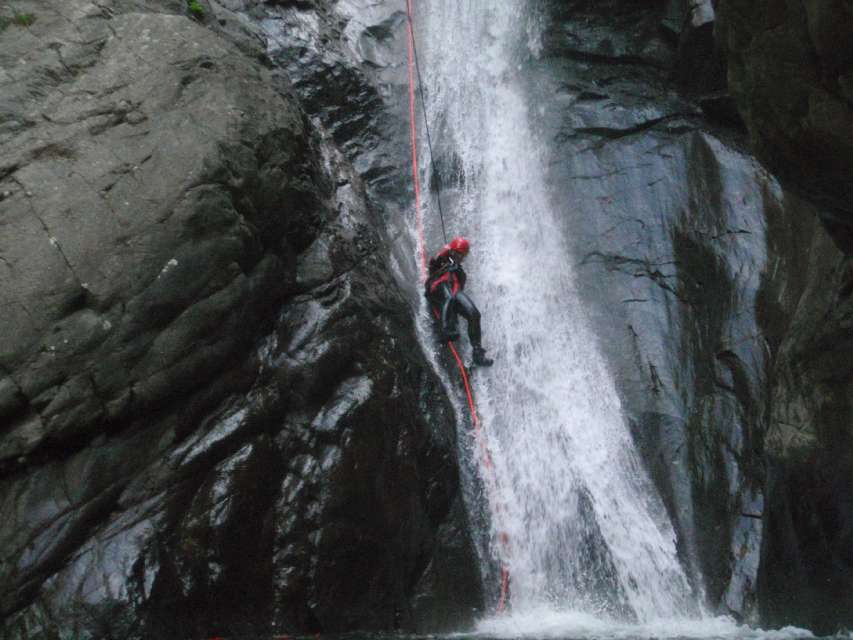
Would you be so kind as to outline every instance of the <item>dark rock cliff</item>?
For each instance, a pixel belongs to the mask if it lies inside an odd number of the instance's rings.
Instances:
[[[194,637],[278,630],[290,633],[369,629],[434,629],[463,624],[480,604],[479,581],[458,489],[454,417],[415,340],[409,308],[389,273],[387,241],[359,171],[319,125],[310,121],[284,78],[272,71],[256,27],[230,5],[203,3],[205,26],[184,15],[185,3],[74,2],[18,2],[15,8],[36,18],[28,27],[7,20],[0,36],[4,88],[0,104],[0,296],[0,418],[0,609],[7,637],[49,637],[59,628],[107,637]]]
[[[751,142],[760,157],[792,187],[820,205],[820,215],[846,253],[853,251],[853,189],[850,171],[853,155],[853,5],[846,0],[719,0],[718,39],[727,60],[729,85],[749,129]]]
[[[769,245],[777,254],[759,311],[773,361],[767,375],[773,383],[766,436],[767,500],[760,594],[765,618],[776,625],[793,621],[825,631],[853,624],[853,415],[851,411],[851,293],[853,282],[849,256],[853,250],[853,173],[853,4],[844,0],[804,0],[791,2],[719,0],[718,40],[727,60],[729,86],[748,127],[752,146],[789,188],[816,204],[821,226],[784,208],[768,219]]]
[[[463,624],[484,601],[459,490],[453,411],[417,347],[404,280],[412,278],[399,210],[409,206],[400,60],[405,59],[402,6],[358,0],[333,3],[244,0],[203,1],[194,22],[184,1],[20,1],[14,7],[36,19],[28,26],[0,19],[0,610],[8,637],[48,637],[58,627],[112,637],[184,637],[264,631],[325,632],[358,629],[445,629]],[[550,146],[549,179],[579,266],[580,288],[619,384],[625,412],[679,532],[679,552],[711,608],[765,624],[799,624],[824,632],[852,623],[853,461],[850,443],[850,199],[850,2],[568,0],[535,4],[545,22],[541,54],[525,62],[538,127]]]
[[[711,2],[562,2],[549,4],[541,58],[531,62],[531,103],[539,105],[538,122],[552,149],[550,179],[581,269],[581,288],[611,361],[635,435],[679,530],[679,550],[712,608],[764,624],[798,624],[824,632],[851,625],[851,510],[849,322],[850,271],[842,251],[847,232],[838,225],[849,185],[850,105],[842,106],[847,43],[852,42],[845,3],[757,3],[722,0],[716,10]],[[767,167],[753,159],[754,148]]]
[[[534,65],[546,81],[532,89],[544,106],[540,125],[552,145],[550,176],[578,267],[581,294],[595,323],[617,379],[634,436],[661,491],[679,535],[679,552],[692,577],[696,591],[714,610],[746,617],[753,613],[760,543],[763,481],[760,447],[763,418],[765,345],[753,314],[765,262],[764,214],[782,195],[774,180],[747,152],[722,86],[718,60],[713,57],[713,11],[708,4],[622,2],[606,3],[574,2],[553,5],[540,61]]]
[[[768,375],[773,384],[768,406],[768,428],[764,439],[767,476],[764,543],[759,591],[763,616],[771,624],[797,623],[826,633],[853,625],[853,432],[851,428],[851,314],[849,258],[839,252],[820,221],[785,215],[768,227],[771,245],[777,248],[773,277],[768,277],[760,311],[772,358]]]

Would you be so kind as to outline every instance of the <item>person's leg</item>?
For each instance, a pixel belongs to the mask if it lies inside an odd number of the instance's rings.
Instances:
[[[451,341],[458,339],[457,320],[457,308],[455,302],[455,298],[449,284],[445,282],[440,285],[436,291],[436,298],[439,303],[442,329],[446,338]]]
[[[481,366],[490,366],[494,361],[486,357],[485,350],[482,346],[481,341],[482,337],[481,332],[481,315],[475,304],[465,293],[460,291],[456,295],[454,300],[459,312],[467,321],[469,338],[472,348],[472,352],[474,363]]]
[[[469,339],[472,347],[481,347],[481,314],[471,299],[462,290],[455,295],[455,302],[458,313],[464,317],[467,321]]]

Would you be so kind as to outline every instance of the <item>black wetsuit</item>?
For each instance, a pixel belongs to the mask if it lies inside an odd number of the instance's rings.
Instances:
[[[442,328],[447,338],[452,340],[458,338],[457,321],[458,315],[462,315],[467,321],[469,339],[472,347],[481,350],[481,314],[469,296],[463,291],[467,277],[461,265],[446,256],[440,255],[430,260],[429,277],[425,286],[425,294],[433,306],[434,312],[441,321]]]

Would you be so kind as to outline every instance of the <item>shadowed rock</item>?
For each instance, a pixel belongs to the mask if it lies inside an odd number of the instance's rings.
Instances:
[[[849,168],[853,160],[853,95],[850,81],[853,75],[853,7],[843,0],[801,0],[794,2],[775,0],[722,0],[719,4],[719,38],[727,56],[729,85],[749,130],[751,141],[760,157],[790,185],[821,205],[821,216],[839,246],[848,254],[853,250],[853,189]]]

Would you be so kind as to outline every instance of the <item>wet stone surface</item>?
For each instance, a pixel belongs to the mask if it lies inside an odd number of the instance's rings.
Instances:
[[[21,2],[15,8],[37,14],[33,26],[0,31],[0,227],[0,609],[10,638],[49,637],[58,627],[108,637],[193,637],[268,631],[322,633],[351,629],[447,630],[469,621],[485,602],[459,494],[453,411],[416,345],[410,310],[418,291],[398,285],[415,279],[401,213],[411,205],[403,97],[406,20],[401,7],[356,0],[333,3],[203,0],[204,16],[191,21],[184,2]],[[546,2],[541,52],[530,60],[529,102],[549,154],[549,178],[580,275],[577,285],[617,380],[629,423],[679,533],[679,553],[714,610],[751,620],[831,631],[850,623],[851,598],[850,313],[849,222],[849,14],[843,2],[780,2]],[[453,184],[453,162],[438,145],[436,188]],[[752,155],[753,149],[784,179],[784,188]]]
[[[818,209],[789,193],[755,160],[721,89],[718,61],[708,68],[708,23],[714,21],[713,8],[672,3],[639,6],[631,3],[607,10],[591,3],[574,3],[570,13],[562,2],[551,11],[540,58],[531,61],[536,77],[549,79],[529,86],[541,134],[551,144],[550,181],[559,196],[553,204],[562,213],[580,275],[578,284],[622,392],[623,402],[637,440],[679,532],[679,552],[715,610],[752,620],[761,615],[777,624],[797,623],[819,629],[841,623],[837,612],[828,623],[820,617],[846,599],[845,560],[829,550],[817,569],[787,569],[783,578],[774,567],[791,566],[792,557],[813,557],[814,535],[798,519],[809,512],[823,522],[846,513],[847,491],[820,489],[802,515],[790,516],[794,507],[780,492],[793,491],[793,473],[814,487],[814,451],[839,444],[850,430],[840,426],[848,412],[840,403],[842,367],[833,369],[817,397],[792,386],[827,369],[803,364],[815,361],[813,319],[832,309],[841,258],[818,222]],[[792,577],[822,593],[801,606],[779,605],[782,587]],[[834,488],[849,479],[844,456],[825,468]],[[798,448],[806,454],[793,472],[785,458]],[[829,535],[831,548],[844,538],[844,529]],[[844,345],[847,341],[837,334],[822,344]],[[821,268],[837,280],[819,284]],[[802,528],[808,540],[789,546]],[[816,587],[825,571],[832,586]],[[844,305],[829,315],[841,321]],[[791,529],[780,520],[794,517]],[[815,250],[825,262],[807,256]],[[792,449],[780,444],[788,436]]]
[[[4,33],[3,55],[27,62],[10,66],[14,90],[3,97],[12,125],[1,130],[3,207],[0,411],[4,436],[0,445],[0,603],[6,638],[51,637],[58,629],[98,637],[202,637],[264,632],[323,633],[351,629],[433,629],[462,625],[480,605],[479,581],[459,500],[453,420],[445,399],[417,348],[408,307],[395,285],[362,177],[322,126],[312,123],[264,51],[261,28],[246,15],[263,11],[260,3],[204,2],[204,20],[190,20],[182,3],[74,3],[22,3],[38,17],[33,29]]]
[[[663,4],[655,9],[630,5],[614,20],[587,4],[588,24],[598,22],[597,36],[605,40],[623,19],[658,37],[657,57],[649,57],[649,39],[622,34],[618,56],[579,56],[549,42],[535,66],[548,82],[532,89],[544,104],[538,115],[543,138],[553,141],[548,178],[560,197],[552,205],[561,211],[579,275],[578,288],[601,335],[601,342],[622,391],[624,406],[638,444],[659,487],[679,535],[679,554],[712,606],[741,617],[749,614],[754,595],[757,566],[735,555],[721,560],[719,549],[735,546],[735,537],[758,549],[761,529],[739,527],[750,486],[760,492],[762,474],[750,438],[761,426],[762,383],[765,347],[751,312],[764,262],[764,198],[778,187],[745,151],[737,133],[719,129],[704,116],[698,102],[683,96],[674,73],[680,59],[678,42],[655,28],[661,20],[677,21]],[[568,19],[558,10],[550,19]]]

